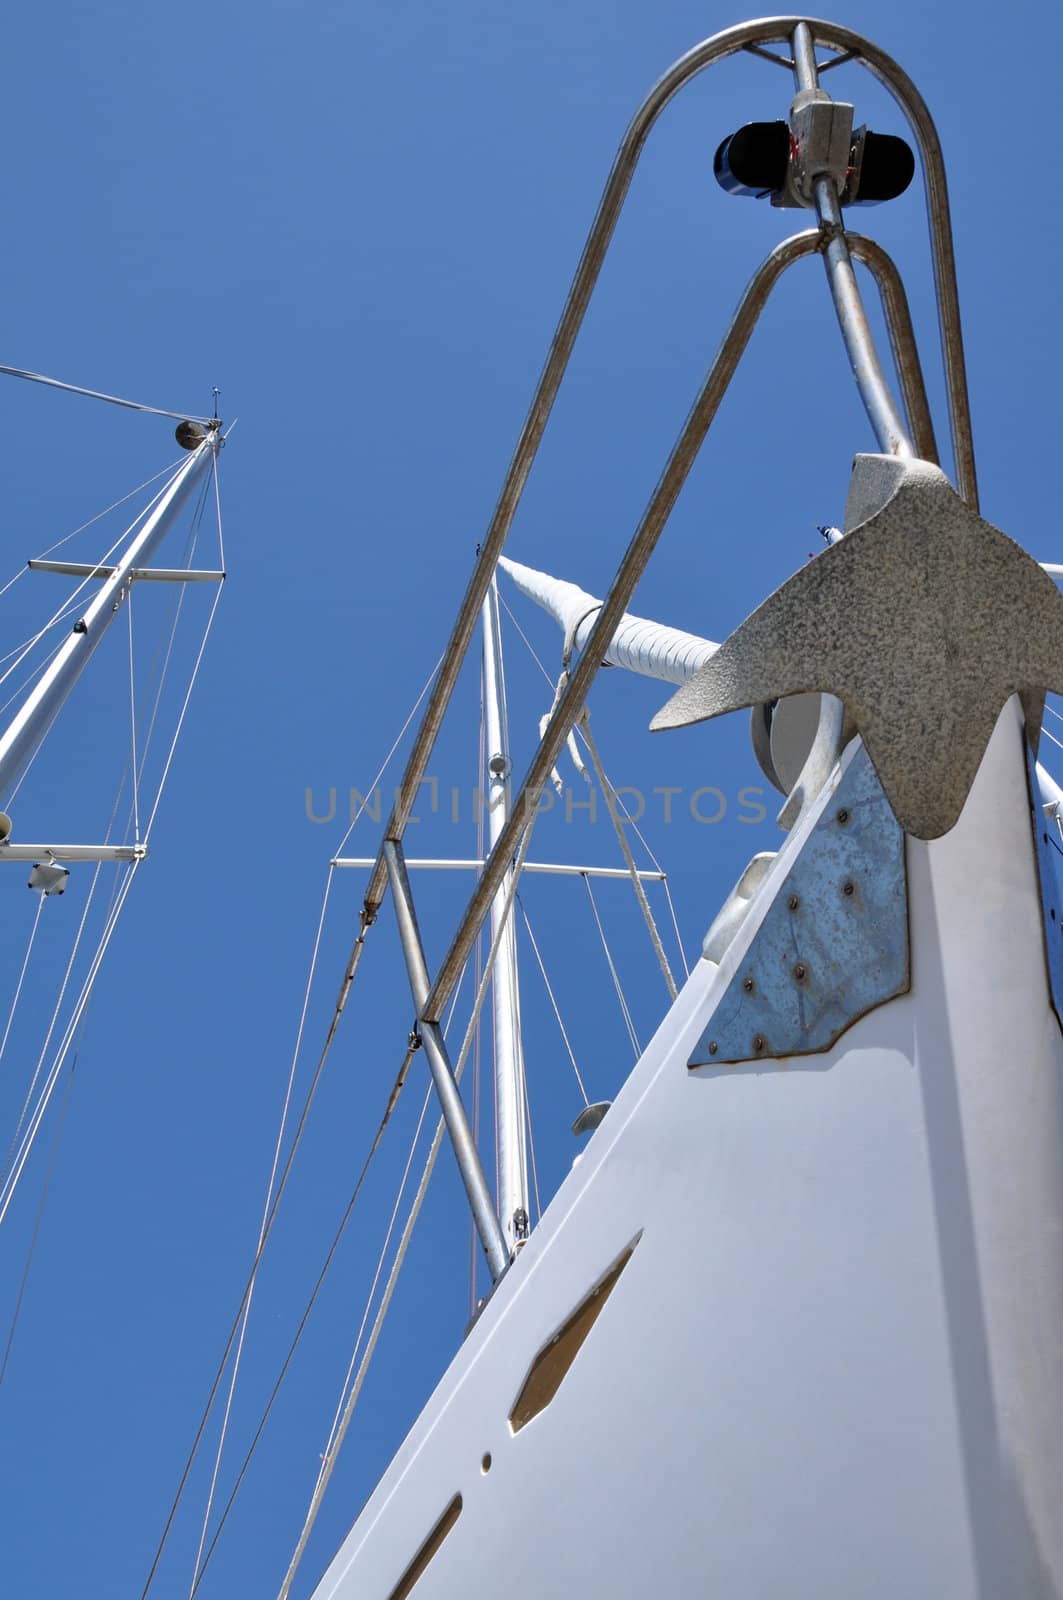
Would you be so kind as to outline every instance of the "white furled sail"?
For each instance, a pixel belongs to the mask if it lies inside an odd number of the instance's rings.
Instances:
[[[620,620],[604,659],[607,665],[619,666],[638,674],[677,684],[686,683],[714,654],[719,645],[701,637],[626,613]],[[578,586],[527,567],[502,556],[498,563],[522,592],[554,617],[564,631],[566,654],[579,653],[585,646],[603,602]]]

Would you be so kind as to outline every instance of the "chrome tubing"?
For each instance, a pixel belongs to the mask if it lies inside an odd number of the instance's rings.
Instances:
[[[854,377],[882,453],[911,458],[914,452],[905,424],[895,404],[880,364],[863,305],[852,262],[837,192],[830,176],[821,176],[814,181],[816,210],[824,237],[823,253],[831,295]]]
[[[907,298],[899,272],[891,257],[877,242],[859,234],[846,233],[850,254],[866,267],[876,282],[902,392],[910,432],[919,458],[939,465],[937,443]]]
[[[794,236],[775,247],[751,280],[605,598],[592,631],[541,738],[538,749],[511,804],[510,814],[490,854],[421,1014],[422,1020],[438,1022],[492,901],[499,888],[542,789],[585,702],[589,688],[693,464],[772,288],[790,264],[822,249],[822,236],[817,228]]]
[[[493,1281],[497,1283],[509,1265],[510,1255],[493,1203],[478,1152],[451,1067],[442,1033],[437,1025],[423,1024],[420,1032],[442,1112]],[[420,1012],[429,988],[428,972],[401,846],[390,840],[385,842],[384,854],[414,1005]]]
[[[429,702],[414,740],[384,838],[401,839],[429,760],[490,582],[519,502],[646,139],[664,108],[688,81],[718,61],[745,49],[761,55],[764,43],[789,42],[797,25],[807,19],[813,42],[841,53],[822,70],[848,59],[860,59],[896,100],[916,140],[923,170],[958,487],[962,496],[977,510],[977,491],[947,185],[940,144],[934,123],[914,84],[891,57],[853,31],[822,21],[791,16],[746,22],[710,37],[679,58],[651,90],[631,122],[614,161],[487,532],[460,607]],[[374,921],[388,883],[382,848],[367,886],[363,910],[367,924]]]
[[[848,245],[838,191],[831,175],[813,176],[812,190],[817,218],[825,240],[823,252],[829,287],[853,374],[880,447],[883,453],[907,457],[913,454],[911,442],[884,376],[867,320]],[[815,46],[808,22],[799,22],[792,35],[794,84],[799,93],[830,99],[820,88]]]

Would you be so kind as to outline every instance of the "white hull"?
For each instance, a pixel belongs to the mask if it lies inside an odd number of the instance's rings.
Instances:
[[[319,1600],[389,1597],[455,1494],[461,1512],[416,1581],[416,1599],[501,1594],[512,1600],[578,1595],[775,1597],[1050,1597],[1063,1591],[1063,1104],[1063,1043],[1049,996],[1017,701],[1005,707],[958,827],[932,844],[908,839],[912,990],[858,1020],[829,1053],[689,1072],[685,1061],[756,930],[759,904],[718,969],[701,960],[600,1128],[475,1326],[315,1592]],[[550,1404],[515,1434],[508,1418],[534,1358],[636,1237],[635,1250]],[[783,847],[799,851],[806,824]]]

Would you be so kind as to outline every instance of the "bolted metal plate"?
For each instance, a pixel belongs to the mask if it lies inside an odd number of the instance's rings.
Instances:
[[[1059,894],[1057,868],[1063,848],[1056,821],[1046,815],[1043,809],[1036,767],[1036,756],[1028,741],[1026,745],[1028,787],[1039,880],[1046,958],[1053,1009],[1063,1026],[1063,897]]]
[[[783,881],[744,959],[689,1059],[689,1068],[825,1051],[861,1015],[909,989],[910,971],[904,834],[891,809],[866,751],[861,747]]]

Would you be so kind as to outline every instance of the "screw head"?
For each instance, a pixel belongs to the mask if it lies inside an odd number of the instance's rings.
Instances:
[[[792,894],[788,899],[788,908],[791,912],[796,911],[799,907],[800,902],[799,898],[796,894]]]
[[[804,980],[806,976],[806,966],[802,963],[797,963],[793,969],[793,977],[799,982]]]
[[[708,1044],[709,1055],[715,1055],[718,1051],[718,1042],[714,1040]]]
[[[843,894],[847,897],[852,897],[855,892],[855,886],[852,880],[846,880],[842,887]]]
[[[758,1053],[763,1051],[766,1047],[766,1041],[763,1035],[758,1033],[754,1037],[752,1042],[753,1050]]]
[[[743,988],[746,993],[751,993],[754,988],[754,980],[751,976],[747,976],[743,981]]]
[[[837,820],[840,825],[844,826],[850,821],[850,814],[848,809],[844,807],[837,812]]]

